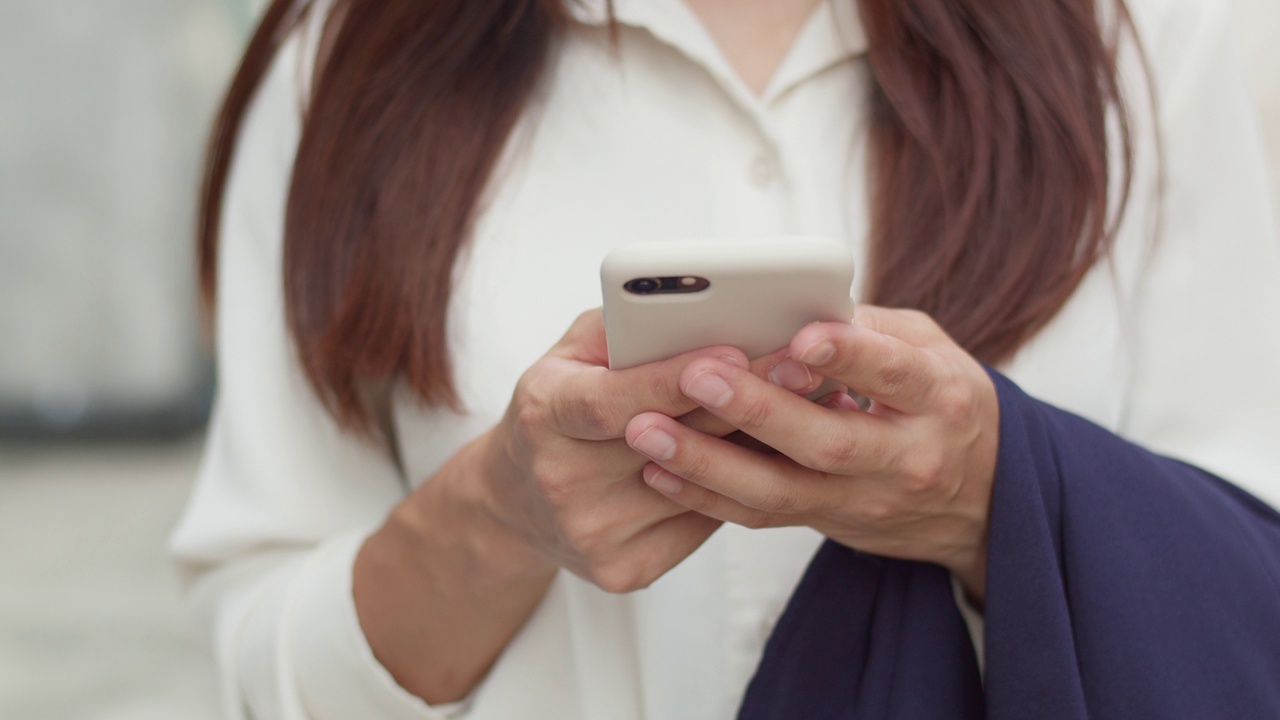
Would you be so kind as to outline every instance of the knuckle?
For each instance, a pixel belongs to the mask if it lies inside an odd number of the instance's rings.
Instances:
[[[614,436],[614,430],[612,416],[608,409],[609,399],[601,388],[597,387],[590,395],[567,398],[565,412],[569,417],[565,418],[566,424],[579,429],[587,437],[593,439],[602,439]]]
[[[540,400],[529,399],[529,400],[519,403],[515,411],[514,422],[516,429],[522,437],[531,437],[547,430],[553,425],[552,414],[548,405]]]
[[[785,514],[795,511],[799,503],[799,496],[794,486],[787,482],[771,482],[762,490],[756,504],[756,509],[762,511]]]
[[[926,312],[913,308],[900,310],[898,321],[903,328],[919,336],[930,336],[940,333],[941,329],[936,320]]]
[[[858,462],[862,453],[861,444],[854,434],[839,428],[827,432],[814,444],[808,456],[802,464],[817,470],[835,472],[852,467]]]
[[[546,392],[546,380],[535,372],[528,372],[519,379],[514,392],[512,401],[514,424],[524,434],[543,431],[552,425],[554,418],[552,407],[549,401],[550,393]]]
[[[938,414],[949,421],[963,421],[972,417],[976,409],[976,398],[972,388],[956,379],[949,379],[939,385],[935,391],[934,402]]]
[[[711,477],[714,470],[714,463],[707,455],[696,452],[685,453],[681,454],[678,450],[676,460],[679,466],[678,475],[695,482],[701,482]]]
[[[931,315],[921,310],[913,308],[909,308],[902,311],[908,322],[919,327],[937,326]]]
[[[868,499],[858,504],[856,512],[857,516],[865,525],[878,525],[887,522],[898,513],[895,505],[883,499]]]
[[[753,510],[745,515],[737,524],[741,525],[746,528],[755,530],[771,528],[775,525],[774,519],[769,513],[758,510]]]
[[[517,380],[514,391],[514,398],[519,401],[537,397],[544,397],[548,393],[544,392],[548,383],[547,369],[543,361],[539,361],[523,373]]]
[[[601,322],[601,311],[598,307],[581,312],[577,315],[571,327],[577,328],[590,327],[597,325]]]
[[[619,558],[612,558],[593,562],[589,565],[590,581],[605,592],[613,594],[624,594],[634,592],[648,587],[655,578],[637,563]]]
[[[565,539],[573,550],[580,555],[589,557],[598,554],[607,545],[609,526],[592,513],[574,515],[562,521],[562,529]]]
[[[935,489],[943,483],[945,476],[945,459],[942,452],[932,449],[919,449],[904,458],[900,472],[900,480],[904,488],[912,493],[922,493]]]
[[[749,433],[754,430],[758,430],[763,427],[768,420],[772,410],[771,404],[767,398],[763,397],[746,398],[741,404],[737,416],[736,424],[741,429]]]
[[[551,507],[561,507],[573,496],[575,483],[571,477],[560,468],[558,464],[541,457],[535,457],[531,463],[531,473],[533,481],[539,493]]]
[[[571,324],[562,338],[560,346],[577,346],[594,331],[602,322],[602,314],[599,308],[581,312]]]
[[[889,355],[877,374],[878,394],[887,397],[895,397],[899,395],[911,380],[911,369],[902,349],[896,347]]]

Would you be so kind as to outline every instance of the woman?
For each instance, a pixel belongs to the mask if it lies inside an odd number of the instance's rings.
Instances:
[[[1257,143],[1217,5],[1199,0],[1012,2],[993,10],[978,2],[627,0],[292,3],[271,4],[217,124],[204,193],[201,264],[206,293],[215,297],[220,389],[201,478],[173,545],[213,626],[231,716],[297,718],[712,718],[733,716],[778,617],[823,537],[860,553],[946,569],[981,651],[980,609],[992,591],[986,561],[1010,550],[991,512],[1001,454],[1017,424],[996,366],[1032,397],[1076,412],[1118,436],[1220,475],[1273,504],[1280,501],[1276,367],[1280,367],[1280,267]],[[597,265],[612,246],[649,239],[798,234],[836,236],[863,258],[855,323],[806,327],[784,351],[763,359],[716,347],[629,371],[608,372],[598,314]],[[827,374],[872,399],[869,413],[836,396],[819,408],[799,398]],[[772,455],[720,439],[740,429],[779,451]],[[1232,571],[1266,586],[1272,576],[1247,556]],[[1009,662],[992,655],[987,685],[1000,685]]]

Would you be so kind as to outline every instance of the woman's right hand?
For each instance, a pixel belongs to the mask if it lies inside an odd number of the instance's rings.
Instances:
[[[431,703],[453,702],[470,693],[540,602],[560,566],[608,591],[622,593],[644,588],[690,555],[721,525],[719,521],[684,508],[646,485],[641,473],[648,460],[628,447],[623,432],[633,417],[645,412],[663,413],[707,435],[726,436],[735,429],[697,406],[680,391],[679,378],[686,365],[699,358],[714,357],[743,368],[749,364],[740,350],[718,346],[627,370],[609,371],[602,318],[598,310],[583,314],[561,340],[521,377],[502,422],[464,447],[394,509],[381,528],[365,541],[354,563],[353,594],[361,626],[376,657],[402,686]],[[813,391],[822,380],[792,361],[782,361],[782,352],[752,362],[752,371],[798,393]]]
[[[668,360],[619,371],[609,371],[601,313],[597,310],[582,314],[562,339],[521,377],[503,420],[478,444],[476,478],[483,479],[485,504],[499,524],[517,535],[549,563],[565,568],[609,592],[630,592],[647,586],[698,548],[719,527],[719,521],[690,511],[649,488],[641,477],[647,460],[629,447],[624,438],[626,424],[641,412],[654,411],[678,417],[698,408],[679,389],[680,371],[695,358],[714,357],[746,369],[749,363],[741,351],[730,347],[707,348]],[[692,423],[715,421],[699,412],[687,418]]]

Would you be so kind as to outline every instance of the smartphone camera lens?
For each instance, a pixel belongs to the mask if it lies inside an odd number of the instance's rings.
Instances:
[[[636,294],[645,295],[654,293],[661,288],[661,284],[659,280],[652,278],[639,278],[628,282],[623,286],[627,291]]]

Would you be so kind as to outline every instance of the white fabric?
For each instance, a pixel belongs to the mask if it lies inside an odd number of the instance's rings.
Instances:
[[[233,169],[224,213],[217,320],[220,392],[196,491],[171,543],[215,638],[229,717],[334,720],[358,718],[597,719],[731,718],[771,628],[820,538],[808,529],[753,531],[728,526],[649,590],[616,597],[562,572],[544,601],[467,703],[433,709],[398,687],[373,657],[357,623],[349,587],[354,552],[403,494],[394,465],[381,450],[339,432],[313,396],[292,352],[282,315],[281,256],[283,203],[298,130],[298,98],[309,72],[311,44],[295,37],[277,61],[249,115]],[[422,483],[459,446],[497,421],[519,374],[553,343],[581,310],[598,305],[597,266],[610,247],[644,239],[819,233],[840,239],[864,257],[867,230],[866,191],[865,43],[849,1],[840,12],[826,4],[813,16],[763,96],[755,98],[736,77],[696,18],[679,0],[614,0],[621,27],[620,52],[611,54],[600,1],[584,5],[556,51],[545,96],[512,140],[458,278],[450,342],[466,414],[424,409],[402,391],[392,401],[410,479]],[[1259,136],[1225,32],[1225,10],[1209,0],[1130,0],[1157,82],[1168,176],[1158,239],[1150,120],[1133,47],[1122,56],[1141,143],[1133,197],[1114,260],[1096,268],[1060,315],[1003,369],[1027,391],[1154,449],[1204,466],[1275,504],[1280,503],[1280,258],[1268,200]]]

